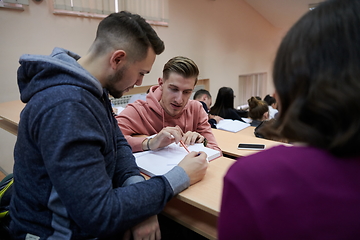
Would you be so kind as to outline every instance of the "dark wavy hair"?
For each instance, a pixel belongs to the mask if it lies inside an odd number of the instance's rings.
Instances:
[[[126,11],[122,11],[120,12],[111,14],[102,20],[99,24],[94,42],[90,49],[93,53],[99,55],[107,53],[109,50],[118,49],[125,50],[132,61],[142,61],[147,55],[148,48],[151,47],[157,55],[161,54],[165,48],[164,43],[158,36],[154,29],[140,15],[131,13]]]
[[[275,88],[279,97],[279,115],[272,128],[268,128],[266,132],[271,135],[279,134],[291,141],[305,142],[311,146],[327,150],[334,155],[342,157],[360,156],[360,26],[360,0],[329,0],[321,4],[314,10],[307,13],[292,27],[283,40],[278,50],[274,64],[273,75]]]
[[[214,115],[221,116],[225,116],[226,114],[226,110],[230,108],[234,108],[234,92],[232,88],[228,87],[221,87],[218,91],[218,92],[214,106],[211,107],[210,113]]]

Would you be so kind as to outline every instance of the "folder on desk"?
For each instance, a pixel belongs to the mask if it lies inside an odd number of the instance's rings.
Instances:
[[[221,119],[217,125],[216,124],[217,129],[233,132],[237,132],[245,128],[250,126],[250,124],[248,123],[243,122],[238,120],[226,119]]]
[[[151,177],[155,175],[162,175],[166,173],[179,163],[188,153],[184,148],[179,146],[179,144],[173,143],[168,146],[157,150],[134,153],[135,159],[136,157],[136,162],[141,172]],[[221,156],[222,154],[220,151],[204,147],[202,143],[198,143],[193,145],[188,146],[189,151],[204,151],[207,155],[207,160],[211,161]]]

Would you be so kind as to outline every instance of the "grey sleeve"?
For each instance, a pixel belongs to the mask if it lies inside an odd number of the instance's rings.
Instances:
[[[145,181],[144,177],[140,176],[132,176],[127,179],[126,180],[122,185],[122,187],[126,186],[139,182]]]
[[[165,179],[167,180],[171,187],[173,191],[173,195],[176,195],[190,186],[190,180],[188,176],[182,167],[176,166],[175,167],[165,174],[164,175]],[[132,176],[127,179],[122,186],[127,186],[135,183],[145,181],[144,177],[140,176]]]
[[[184,190],[190,186],[190,180],[187,174],[183,168],[179,166],[175,166],[175,167],[165,174],[164,175],[165,179],[166,178],[170,185],[175,195],[179,193]]]

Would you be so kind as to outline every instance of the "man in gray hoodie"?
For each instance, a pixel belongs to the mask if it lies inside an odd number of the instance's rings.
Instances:
[[[15,158],[14,173],[14,191],[10,211],[11,221],[10,228],[14,239],[119,239],[132,233],[134,239],[160,239],[160,232],[156,216],[173,196],[204,177],[207,167],[206,154],[193,152],[187,155],[180,164],[162,176],[156,176],[146,181],[141,175],[135,162],[131,149],[117,125],[113,116],[108,94],[118,98],[135,85],[141,85],[143,76],[149,73],[157,55],[164,51],[164,45],[150,25],[138,15],[125,12],[111,14],[100,22],[95,40],[88,52],[83,58],[65,49],[55,48],[50,56],[24,55],[20,58],[20,66],[18,70],[18,83],[22,101],[27,104],[22,112],[14,154]]]

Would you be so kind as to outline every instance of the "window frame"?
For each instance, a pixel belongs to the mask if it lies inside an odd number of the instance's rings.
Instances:
[[[89,12],[77,11],[72,10],[60,9],[55,7],[55,0],[51,0],[52,4],[48,4],[51,6],[51,10],[55,16],[56,15],[62,16],[60,15],[77,17],[89,18],[102,19],[109,15]],[[144,17],[146,21],[147,22],[151,25],[155,26],[159,26],[168,27],[169,25],[167,21],[163,21],[153,20],[147,19]],[[126,10],[127,9],[122,9],[118,11]],[[119,0],[114,0],[114,2],[117,1]],[[168,0],[164,0],[166,1]]]
[[[0,0],[0,9],[17,10],[24,11],[24,5],[29,5],[28,0],[23,0],[19,2],[17,1],[19,0]]]

